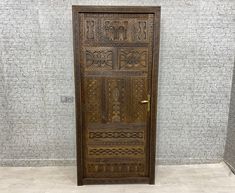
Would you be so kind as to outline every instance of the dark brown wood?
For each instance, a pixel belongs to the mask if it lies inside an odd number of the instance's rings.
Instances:
[[[157,93],[158,64],[159,56],[160,26],[160,7],[118,7],[96,6],[73,6],[74,61],[75,67],[76,120],[77,140],[77,175],[78,185],[88,184],[133,183],[147,183],[154,184],[155,180],[156,125]]]
[[[155,164],[156,156],[156,145],[157,129],[156,125],[157,119],[156,121],[157,115],[157,106],[158,86],[158,76],[159,62],[159,58],[160,38],[160,20],[161,16],[160,11],[159,11],[155,13],[154,26],[155,31],[154,36],[153,56],[152,75],[151,77],[152,81],[151,86],[152,84],[151,91],[151,105],[150,128],[151,132],[150,139],[150,144],[152,144],[150,147],[150,184],[155,184],[155,168],[156,162]]]

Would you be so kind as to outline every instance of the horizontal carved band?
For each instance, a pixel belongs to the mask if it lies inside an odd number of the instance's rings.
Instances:
[[[120,155],[140,155],[144,154],[144,152],[143,148],[91,148],[89,151],[89,155],[113,155],[111,156],[117,155],[115,156]]]
[[[144,132],[90,132],[89,134],[89,138],[143,138],[144,136]]]
[[[107,14],[109,15],[103,15],[101,18],[100,16],[91,18],[86,16],[82,22],[82,24],[85,27],[83,32],[85,41],[86,43],[97,42],[95,41],[102,42],[147,42],[151,34],[150,31],[153,24],[151,19],[152,15],[147,16],[140,18],[113,18],[113,15]],[[105,17],[108,16],[110,17]]]
[[[113,163],[111,164],[88,164],[88,172],[90,173],[94,173],[98,172],[102,173],[106,173],[110,172],[115,173],[129,173],[144,172],[144,164],[140,163],[132,163],[128,164],[124,163]]]

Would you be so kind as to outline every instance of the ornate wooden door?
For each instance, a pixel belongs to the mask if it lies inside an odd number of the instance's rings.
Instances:
[[[86,184],[107,183],[154,183],[156,124],[157,69],[158,63],[159,32],[160,26],[160,7],[99,7],[73,6],[74,39],[75,69],[76,103],[77,131],[77,156],[78,178],[78,185]]]

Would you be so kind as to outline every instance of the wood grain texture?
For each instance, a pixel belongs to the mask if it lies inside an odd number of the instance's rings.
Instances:
[[[77,151],[78,185],[94,183],[153,183],[155,174],[156,127],[157,77],[159,46],[160,12],[160,7],[115,7],[105,7],[73,6],[74,50],[76,98]],[[151,98],[150,111],[148,111],[148,104],[145,102],[148,98],[148,94]]]

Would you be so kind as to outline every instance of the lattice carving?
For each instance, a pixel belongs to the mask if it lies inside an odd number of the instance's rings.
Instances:
[[[127,155],[131,156],[142,155],[144,154],[144,151],[142,147],[137,147],[129,148],[125,147],[127,148],[90,148],[88,152],[89,155],[97,155],[95,156],[99,155],[106,156],[104,155],[113,156],[120,156]]]
[[[126,69],[133,70],[138,69],[140,70],[147,69],[147,58],[148,54],[147,49],[141,49],[136,48],[134,49],[121,49],[119,55],[119,63],[120,69]]]
[[[86,103],[86,113],[87,121],[93,123],[100,122],[101,120],[101,104],[100,100],[101,96],[101,83],[99,79],[91,78],[86,78],[85,84],[86,90],[86,95],[85,99]]]
[[[94,138],[140,138],[140,139],[144,137],[144,133],[142,132],[89,132],[89,138],[93,139]]]
[[[103,141],[99,141],[98,143],[103,146],[103,145],[107,146],[105,145],[110,146],[119,146],[117,145],[125,146],[123,145],[128,146],[134,146],[132,145],[140,146],[144,145],[144,141],[142,140],[143,141],[137,140],[133,141],[133,140],[124,141],[124,140],[117,141],[117,140],[116,141],[112,140],[114,141],[106,140],[108,141],[101,140]],[[91,143],[89,144],[93,144],[97,145],[97,142],[93,142],[95,143]],[[112,138],[115,139],[119,139],[121,138]],[[109,138],[103,138],[106,139],[111,139]],[[102,138],[98,138],[96,139],[100,139]]]
[[[132,81],[133,94],[132,92],[133,100],[132,108],[133,110],[133,116],[134,122],[145,122],[146,120],[147,111],[147,107],[146,104],[141,104],[140,101],[145,100],[147,99],[147,95],[146,90],[147,83],[146,80],[148,78],[142,77],[144,78],[133,78]]]

